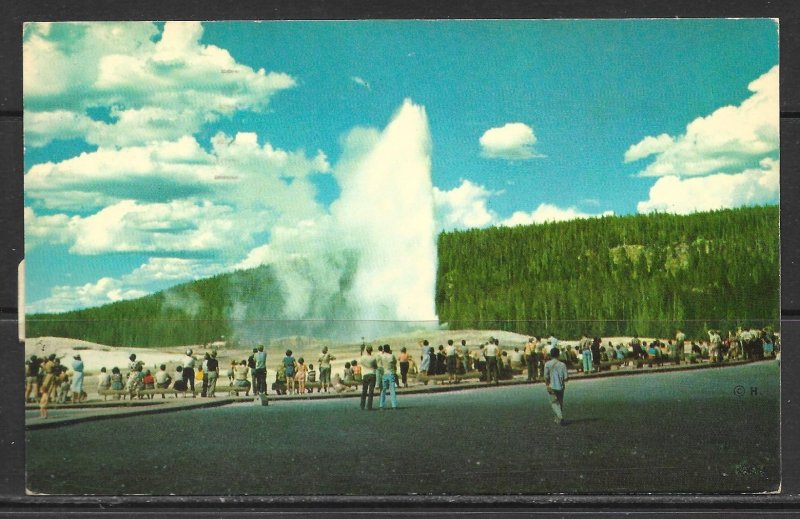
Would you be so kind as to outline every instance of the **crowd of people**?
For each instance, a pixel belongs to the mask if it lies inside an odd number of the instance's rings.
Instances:
[[[554,353],[567,370],[589,373],[613,366],[638,368],[682,363],[721,362],[728,360],[756,360],[775,357],[780,350],[780,338],[770,329],[739,329],[723,335],[719,330],[708,330],[708,340],[689,340],[680,329],[672,339],[646,341],[635,335],[626,343],[607,341],[584,334],[576,345],[564,343],[551,334],[541,337],[532,337],[522,346],[502,348],[498,339],[491,337],[484,343],[470,347],[464,339],[457,343],[451,339],[435,348],[426,340],[420,341],[418,362],[405,346],[396,355],[388,343],[374,347],[362,342],[360,358],[346,361],[341,374],[332,374],[332,362],[337,359],[326,346],[322,348],[317,361],[318,371],[301,356],[296,358],[292,350],[286,350],[277,367],[271,388],[277,395],[302,395],[317,392],[361,390],[361,409],[372,409],[375,391],[380,395],[379,408],[385,408],[387,395],[392,408],[397,408],[396,388],[408,386],[408,376],[438,376],[441,381],[454,385],[464,378],[477,378],[489,384],[511,379],[517,374],[527,374],[528,383],[547,378],[546,366]],[[165,363],[150,372],[134,353],[130,355],[126,373],[114,366],[110,372],[102,366],[97,381],[97,391],[114,390],[116,399],[127,393],[133,398],[153,398],[155,392],[141,391],[151,389],[171,389],[190,392],[193,398],[199,385],[201,397],[215,398],[221,370],[216,349],[206,352],[200,360],[189,347],[179,365],[170,373]],[[69,368],[54,353],[46,357],[31,356],[26,362],[26,402],[39,402],[40,416],[46,418],[49,401],[79,403],[85,401],[84,365],[79,353],[74,355]],[[247,359],[232,360],[226,374],[230,388],[256,395],[267,395],[267,354],[260,344]]]
[[[25,361],[25,397],[26,403],[39,402],[40,417],[47,418],[48,405],[51,400],[60,403],[72,402],[77,403],[83,402],[88,396],[84,389],[84,365],[79,353],[74,355],[70,368],[61,363],[62,357],[58,357],[54,354],[44,357],[33,355]]]

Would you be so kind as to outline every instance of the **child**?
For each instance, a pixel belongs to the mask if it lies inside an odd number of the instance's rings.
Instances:
[[[295,379],[298,385],[297,390],[297,394],[305,394],[305,386],[306,376],[308,369],[304,364],[304,360],[302,357],[297,360],[297,371],[295,375]]]
[[[316,372],[314,369],[313,364],[309,364],[306,379],[307,382],[316,382]],[[308,393],[313,393],[313,388],[308,388]]]
[[[149,390],[155,389],[155,380],[150,370],[146,370],[142,380],[144,389]],[[152,393],[148,395],[151,400],[154,395]]]

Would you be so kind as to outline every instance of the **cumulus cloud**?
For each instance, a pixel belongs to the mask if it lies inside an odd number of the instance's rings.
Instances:
[[[55,139],[81,138],[97,146],[128,146],[160,140],[173,140],[198,131],[202,125],[241,110],[264,111],[274,93],[295,86],[295,79],[284,73],[256,70],[235,61],[225,49],[200,43],[204,29],[199,22],[167,22],[161,31],[156,24],[139,22],[109,23],[86,23],[26,24],[23,33],[23,90],[25,102],[25,145],[43,146]],[[92,116],[96,108],[106,112],[104,117]]]
[[[751,205],[759,205],[775,203],[779,197],[779,174],[780,164],[779,160],[764,158],[758,168],[748,169],[737,174],[728,174],[720,173],[707,176],[682,179],[676,176],[668,176],[658,179],[649,192],[649,199],[638,203],[637,210],[642,213],[659,212],[686,214],[698,211],[705,211]]]
[[[260,146],[255,134],[241,133],[232,138],[220,133],[212,139],[212,149],[206,152],[193,137],[120,149],[101,149],[59,162],[34,165],[25,176],[25,191],[33,205],[63,212],[58,215],[26,221],[26,234],[32,238],[31,245],[46,241],[71,244],[71,251],[78,254],[100,254],[110,252],[147,252],[162,254],[182,250],[197,254],[215,254],[253,244],[253,237],[279,221],[313,217],[321,211],[315,200],[316,190],[308,175],[331,171],[326,156],[320,151],[314,157],[275,148],[268,143]],[[62,233],[44,233],[42,225],[64,224]]]
[[[698,118],[687,125],[685,133],[675,137],[664,135],[656,137],[647,137],[627,150],[625,154],[626,163],[653,156],[654,160],[638,173],[642,176],[700,176],[722,172],[739,172],[746,168],[756,166],[766,155],[776,159],[779,146],[779,67],[775,66],[763,75],[750,83],[748,88],[753,94],[738,105],[722,107],[707,116]]]
[[[525,160],[543,156],[533,151],[537,140],[531,127],[521,122],[508,123],[501,127],[497,127],[486,130],[479,140],[482,150],[482,156],[489,158],[498,158],[510,160]]]
[[[26,305],[25,311],[29,313],[48,312],[61,312],[79,308],[91,307],[106,304],[125,299],[130,299],[147,295],[146,291],[134,289],[123,289],[119,280],[108,277],[104,277],[93,283],[88,283],[78,286],[72,286],[66,285],[53,287],[51,294],[48,298]]]
[[[498,216],[488,208],[487,203],[491,196],[499,194],[463,178],[459,186],[447,191],[434,187],[433,191],[438,227],[445,230],[464,228],[485,227],[494,223]]]
[[[521,225],[539,224],[549,222],[566,221],[578,219],[595,218],[614,215],[613,211],[606,211],[600,214],[592,214],[581,211],[575,207],[561,208],[555,205],[546,203],[541,203],[534,211],[530,212],[519,211],[515,212],[508,218],[500,222],[499,225],[511,227]]]
[[[118,301],[138,298],[173,285],[214,275],[227,269],[224,264],[206,259],[195,259],[164,257],[154,257],[128,273],[118,277],[103,277],[94,282],[77,285],[61,285],[53,287],[49,297],[27,304],[25,311],[29,313],[44,312],[60,312],[112,303]]]

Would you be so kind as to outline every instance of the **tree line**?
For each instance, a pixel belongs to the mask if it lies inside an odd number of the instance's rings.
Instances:
[[[533,225],[444,232],[438,237],[438,262],[435,300],[439,320],[452,329],[500,329],[531,335],[554,334],[563,338],[574,338],[583,333],[601,336],[631,335],[669,337],[680,327],[691,337],[704,337],[708,328],[732,329],[738,326],[777,327],[779,320],[779,207],[769,206],[707,212],[683,216],[664,214],[622,216]],[[56,314],[26,315],[26,335],[67,337],[116,346],[161,346],[261,340],[267,330],[271,337],[297,335],[299,323],[283,321],[284,296],[279,282],[268,265],[185,283],[142,298]],[[323,334],[324,324],[308,322],[305,335]]]
[[[680,327],[690,336],[702,338],[709,328],[733,329],[737,326],[777,327],[780,315],[779,292],[779,209],[775,206],[723,210],[689,215],[657,214],[607,217],[508,228],[504,227],[446,232],[439,235],[436,307],[439,319],[451,328],[501,329],[531,335],[551,334],[572,339],[584,333],[599,336],[631,335],[669,337]]]

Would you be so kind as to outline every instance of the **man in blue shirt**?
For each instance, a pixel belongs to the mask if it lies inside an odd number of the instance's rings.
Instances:
[[[567,377],[567,369],[565,364],[559,360],[560,353],[559,349],[554,347],[550,352],[551,359],[545,364],[544,371],[544,375],[547,391],[551,396],[551,405],[556,417],[555,422],[561,425],[565,424],[563,413],[563,404],[564,394]]]

